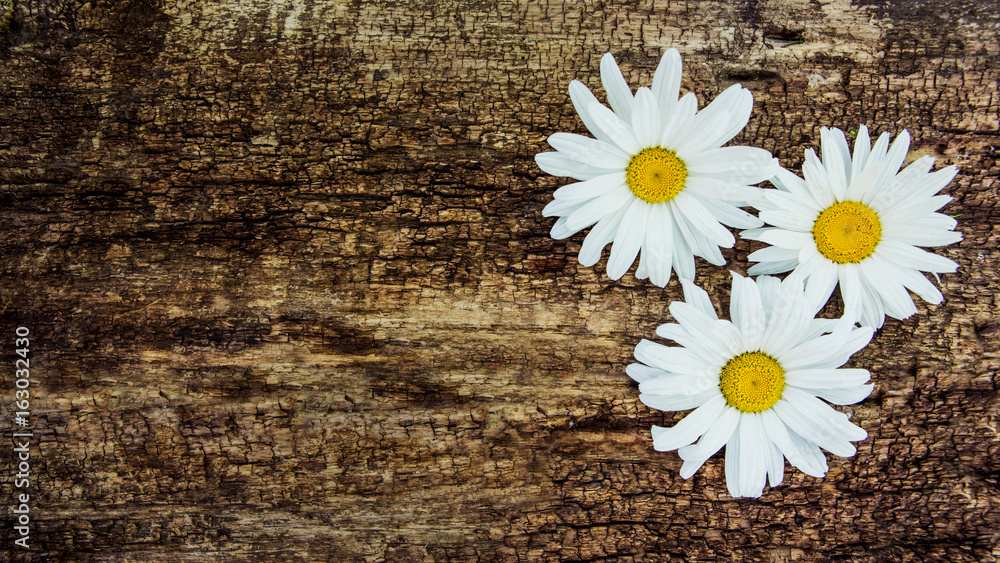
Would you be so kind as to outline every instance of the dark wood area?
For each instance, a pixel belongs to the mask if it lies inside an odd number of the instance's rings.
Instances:
[[[32,551],[14,548],[10,510],[0,516],[3,560],[92,562],[193,561],[993,561],[1000,557],[999,253],[1000,8],[991,0],[594,1],[98,0],[9,0],[0,24],[0,343],[12,379],[15,326],[32,330]],[[680,458],[652,450],[650,425],[672,425],[682,414],[649,410],[624,370],[637,342],[671,319],[666,306],[683,295],[675,278],[664,290],[628,274],[618,282],[575,261],[584,234],[554,242],[541,210],[564,180],[543,174],[532,160],[553,131],[585,132],[566,91],[579,78],[600,96],[599,57],[610,50],[633,87],[649,83],[660,56],[671,45],[685,57],[683,90],[696,92],[702,105],[736,81],[753,90],[756,110],[737,142],[770,149],[786,167],[799,168],[805,148],[818,148],[820,126],[912,133],[911,160],[927,153],[962,170],[946,190],[965,241],[939,252],[961,265],[939,283],[946,300],[904,321],[890,320],[849,366],[871,369],[876,390],[867,401],[841,409],[870,433],[853,459],[829,457],[830,472],[822,481],[792,470],[759,500],[729,498],[720,454],[688,482],[679,478]],[[729,268],[745,274],[753,245],[742,240],[719,269],[699,259],[697,281],[720,304],[728,304]],[[13,505],[15,459],[6,448],[0,466],[3,505]],[[13,385],[4,383],[2,429],[11,428]]]

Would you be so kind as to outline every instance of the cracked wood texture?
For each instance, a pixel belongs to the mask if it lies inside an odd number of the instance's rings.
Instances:
[[[33,459],[31,552],[12,548],[11,514],[3,515],[4,553],[12,560],[125,561],[991,561],[1000,557],[998,252],[1000,14],[993,0],[873,1],[550,1],[94,0],[6,0],[0,39],[0,149],[3,353],[13,376],[14,327],[31,328]],[[586,132],[569,103],[567,85],[574,77],[600,91],[599,56],[612,51],[632,87],[649,83],[661,53],[671,45],[681,50],[685,65],[683,88],[705,101],[737,81],[752,89],[756,108],[738,143],[765,147],[796,170],[824,126],[913,134],[911,159],[927,154],[962,171],[947,189],[965,241],[939,252],[961,264],[940,282],[946,300],[904,321],[891,320],[848,365],[871,369],[876,390],[868,400],[842,409],[870,433],[853,459],[834,458],[824,480],[789,469],[783,484],[756,500],[732,500],[726,492],[721,454],[688,481],[678,478],[679,456],[651,449],[650,426],[673,424],[681,415],[647,409],[624,371],[635,344],[671,318],[666,307],[682,295],[675,279],[663,290],[628,274],[618,282],[575,261],[584,234],[554,242],[541,209],[564,179],[546,176],[532,162],[553,131]],[[719,304],[728,304],[728,272],[699,260],[697,280]],[[745,273],[753,245],[739,241],[726,267]],[[3,503],[14,503],[10,449],[2,456]],[[12,385],[5,385],[4,428],[12,414]]]

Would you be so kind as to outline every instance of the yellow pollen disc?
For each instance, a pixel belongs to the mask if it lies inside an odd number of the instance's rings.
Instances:
[[[626,169],[626,177],[627,185],[636,196],[649,203],[658,203],[670,201],[684,188],[687,175],[685,163],[677,157],[675,152],[661,147],[650,147],[644,149],[632,157]]]
[[[819,252],[831,261],[838,263],[858,263],[867,258],[873,253],[881,239],[881,225],[878,215],[868,206],[856,201],[846,201],[833,204],[821,213],[814,224],[813,235]]]
[[[770,409],[781,397],[785,386],[784,371],[776,360],[761,352],[746,352],[730,360],[723,368],[720,374],[720,390],[729,405],[743,412],[754,413]]]

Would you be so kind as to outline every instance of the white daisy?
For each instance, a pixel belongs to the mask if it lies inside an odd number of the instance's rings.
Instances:
[[[956,219],[935,212],[951,200],[949,196],[935,195],[954,178],[958,169],[953,165],[929,174],[935,158],[925,155],[897,174],[908,151],[909,136],[905,129],[889,147],[889,134],[883,133],[872,147],[866,126],[860,127],[852,156],[842,130],[821,129],[822,163],[811,149],[807,151],[803,168],[804,180],[782,168],[771,182],[779,189],[762,191],[763,196],[751,204],[760,210],[760,219],[774,227],[744,231],[741,236],[773,245],[750,254],[749,259],[758,263],[749,269],[751,275],[787,272],[804,280],[807,294],[820,306],[828,300],[838,282],[847,313],[864,325],[880,328],[886,315],[899,319],[907,318],[917,311],[908,289],[933,305],[942,302],[942,294],[920,271],[939,273],[957,271],[956,262],[923,250],[916,246],[943,246],[962,240],[962,235],[954,231]]]
[[[641,250],[636,278],[648,278],[659,287],[668,284],[672,266],[682,278],[693,279],[695,254],[718,266],[725,263],[719,247],[732,248],[735,236],[721,224],[749,229],[763,225],[757,218],[737,208],[762,191],[749,185],[768,179],[778,170],[778,162],[765,149],[737,146],[721,148],[747,124],[754,103],[750,91],[734,84],[701,111],[697,111],[697,99],[691,92],[678,99],[681,76],[681,59],[676,48],[665,52],[654,75],[652,89],[643,87],[633,95],[611,54],[604,54],[600,73],[612,110],[599,103],[588,88],[575,79],[568,87],[573,104],[583,123],[597,139],[569,133],[555,133],[547,141],[557,151],[535,155],[538,166],[548,174],[571,177],[581,181],[561,187],[554,194],[555,200],[545,207],[544,216],[560,216],[551,230],[552,238],[563,239],[596,224],[585,239],[579,254],[580,263],[589,267],[599,262],[604,247],[614,241],[606,270],[611,279],[623,277]]]
[[[656,331],[659,336],[675,341],[681,347],[668,347],[643,339],[634,350],[638,362],[628,366],[626,373],[639,383],[641,402],[660,411],[696,409],[671,428],[652,427],[653,445],[657,451],[677,450],[684,462],[679,475],[687,480],[712,456],[725,445],[725,470],[728,489],[732,497],[761,496],[766,476],[772,488],[783,481],[784,459],[810,476],[823,477],[828,467],[820,448],[839,456],[852,456],[856,450],[851,442],[867,438],[867,433],[820,399],[839,405],[858,403],[871,393],[867,369],[837,369],[869,342],[874,331],[871,327],[858,328],[848,319],[817,319],[799,281],[762,276],[755,281],[733,274],[730,320],[719,320],[706,292],[682,278],[685,302],[673,302],[668,309],[679,324],[663,324]]]

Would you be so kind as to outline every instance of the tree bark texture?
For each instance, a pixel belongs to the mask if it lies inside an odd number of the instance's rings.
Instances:
[[[663,1],[659,0],[556,1],[92,0],[8,0],[0,34],[0,335],[12,382],[14,326],[32,330],[34,458],[31,551],[3,544],[10,560],[95,561],[992,561],[1000,557],[998,229],[1000,10],[992,0],[904,2],[828,0]],[[726,491],[721,453],[687,482],[678,476],[679,456],[652,450],[650,426],[671,425],[684,415],[648,409],[624,371],[637,342],[671,319],[666,306],[683,296],[675,279],[663,290],[628,274],[618,282],[575,261],[584,234],[553,241],[541,210],[564,179],[540,173],[533,160],[553,131],[586,132],[568,100],[567,84],[579,78],[601,97],[600,55],[612,51],[632,87],[649,84],[660,54],[671,45],[685,58],[683,89],[706,101],[737,81],[753,90],[756,110],[737,143],[765,147],[796,171],[823,126],[913,134],[910,160],[927,154],[962,171],[946,190],[965,241],[939,252],[961,264],[939,282],[946,300],[904,321],[890,320],[848,366],[871,369],[876,390],[867,401],[841,409],[870,433],[854,458],[829,457],[830,473],[818,480],[788,467],[784,483],[757,500],[732,500]],[[698,260],[697,283],[727,307],[730,268],[745,274],[754,244],[740,241],[722,269]],[[13,504],[14,457],[2,456],[3,504]],[[4,384],[3,429],[13,415],[13,385]],[[13,518],[5,512],[1,537],[12,538]],[[838,314],[836,297],[824,314]]]

